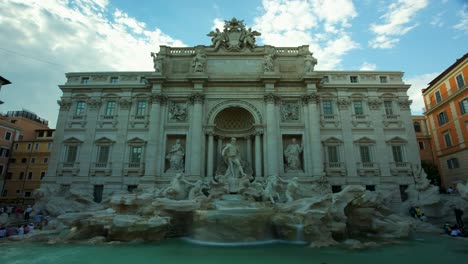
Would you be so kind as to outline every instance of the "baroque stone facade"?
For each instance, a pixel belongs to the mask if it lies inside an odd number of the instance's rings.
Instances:
[[[59,87],[63,92],[51,160],[45,184],[58,184],[83,190],[101,197],[119,190],[132,190],[138,186],[167,185],[177,173],[184,172],[187,178],[193,180],[216,179],[235,167],[252,180],[257,177],[278,176],[288,179],[297,177],[299,184],[327,180],[335,191],[346,185],[364,185],[371,189],[389,189],[397,191],[413,182],[413,171],[421,166],[412,123],[407,92],[409,86],[402,81],[403,72],[394,71],[367,72],[351,71],[314,71],[317,62],[307,46],[292,47],[256,46],[255,39],[260,33],[246,29],[241,21],[230,20],[222,31],[211,32],[212,46],[180,47],[161,46],[158,54],[152,53],[156,69],[151,72],[122,72],[66,73],[67,82]],[[227,159],[223,151],[232,138],[236,139],[238,164],[227,164],[235,158]]]

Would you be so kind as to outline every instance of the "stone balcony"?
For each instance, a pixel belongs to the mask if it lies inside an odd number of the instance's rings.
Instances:
[[[144,175],[145,169],[145,163],[131,162],[129,163],[125,163],[124,166],[123,172],[124,176],[140,176]]]
[[[352,116],[352,123],[353,127],[358,128],[366,128],[371,127],[372,123],[370,120],[369,115],[359,114],[361,115],[355,114],[353,115]]]
[[[390,171],[393,176],[407,176],[412,175],[413,169],[412,171],[411,163],[409,162],[391,162],[390,165]]]
[[[86,115],[73,115],[68,121],[68,125],[70,128],[78,126],[83,127],[86,125]]]
[[[62,162],[58,164],[57,175],[59,176],[70,175],[74,176],[78,175],[80,163],[78,162]]]
[[[357,165],[357,171],[358,175],[363,176],[376,176],[380,175],[380,168],[378,163],[376,162],[358,162]]]
[[[112,171],[112,163],[108,162],[96,162],[91,164],[90,173],[91,176],[110,176]]]
[[[118,116],[116,115],[100,115],[99,118],[98,123],[99,127],[103,128],[104,127],[110,127],[114,128],[117,126],[118,122]]]
[[[326,115],[321,115],[321,121],[320,123],[322,128],[334,128],[339,127],[340,123],[339,118],[337,115],[332,114],[328,114]]]
[[[131,115],[130,122],[131,127],[133,128],[137,128],[144,127],[144,128],[148,127],[149,123],[149,115]]]
[[[387,127],[391,128],[392,127],[397,127],[399,128],[403,126],[403,123],[400,117],[400,115],[392,114],[384,114],[382,118],[384,126]]]
[[[345,163],[341,162],[327,162],[329,163],[324,163],[324,168],[327,176],[345,176],[346,174],[346,168]]]

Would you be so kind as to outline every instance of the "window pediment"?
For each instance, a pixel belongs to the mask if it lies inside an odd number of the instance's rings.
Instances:
[[[363,137],[359,139],[354,141],[354,143],[359,144],[375,144],[375,140],[373,140],[367,137]]]
[[[343,143],[343,141],[335,137],[332,137],[328,138],[326,140],[322,141],[322,144],[327,145],[339,145]]]
[[[398,137],[395,137],[385,142],[388,144],[406,144],[407,142],[408,141],[402,138],[397,136]]]
[[[63,141],[64,144],[80,144],[84,142],[80,140],[75,137],[71,137]]]
[[[115,141],[110,139],[106,137],[102,137],[100,138],[96,140],[95,139],[95,144],[103,145],[107,144],[111,144],[115,143]]]
[[[140,138],[136,137],[133,138],[127,141],[128,144],[135,145],[142,145],[146,143],[146,141]]]

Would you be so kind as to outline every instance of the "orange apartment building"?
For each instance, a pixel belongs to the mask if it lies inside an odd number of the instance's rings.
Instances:
[[[33,142],[37,140],[37,131],[46,130],[50,130],[47,121],[28,111],[23,110],[21,111],[10,111],[6,114],[0,115],[0,169],[3,167],[2,173],[0,175],[0,193],[2,198],[9,196],[6,190],[6,184],[11,184],[8,182],[12,179],[10,171],[22,167],[27,168],[28,164],[24,164],[20,165],[16,164],[12,166],[12,160],[16,160],[16,152],[20,149],[17,145],[18,142]],[[23,189],[20,189],[20,193],[23,194]]]
[[[428,88],[422,90],[426,110],[425,115],[428,122],[429,131],[432,136],[433,144],[439,167],[442,182],[442,186],[446,188],[461,182],[468,180],[468,84],[468,52],[428,84]]]
[[[40,187],[41,181],[46,173],[51,152],[54,132],[54,129],[35,130],[35,138],[32,140],[27,140],[15,141],[13,144],[13,149],[5,182],[2,194],[3,197],[8,198],[27,198],[31,197],[34,190]]]
[[[2,189],[8,167],[8,163],[11,155],[12,145],[15,140],[18,140],[21,132],[21,129],[13,124],[4,116],[0,116],[0,189]]]
[[[418,145],[421,161],[425,161],[425,162],[433,164],[437,166],[438,162],[435,153],[432,142],[432,137],[429,129],[427,125],[426,117],[421,115],[416,116],[412,116],[414,129],[416,134],[416,138]]]

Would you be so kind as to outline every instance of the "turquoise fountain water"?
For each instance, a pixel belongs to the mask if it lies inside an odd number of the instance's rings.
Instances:
[[[352,250],[337,248],[326,248],[316,249],[295,245],[279,243],[252,247],[214,247],[195,245],[182,240],[172,240],[159,243],[129,244],[89,246],[75,245],[64,245],[52,246],[33,244],[11,244],[5,243],[0,245],[0,263],[5,264],[79,264],[85,263],[136,264],[144,263],[159,264],[186,264],[190,263],[211,264],[257,263],[280,264],[297,264],[301,263],[314,264],[361,264],[370,263],[374,264],[437,263],[449,264],[454,263],[464,263],[468,257],[468,239],[462,238],[452,238],[444,235],[438,236],[421,235],[409,241],[404,241],[399,244],[364,250]]]

